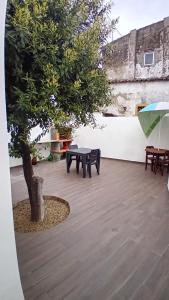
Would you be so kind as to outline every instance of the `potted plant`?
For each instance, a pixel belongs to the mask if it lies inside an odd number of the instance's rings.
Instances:
[[[32,148],[32,165],[36,165],[38,161],[38,160],[42,160],[44,157],[41,155],[40,150],[36,149],[37,148]]]
[[[59,130],[60,139],[71,139],[72,137],[72,128],[71,127],[61,126],[60,128],[59,126],[58,132]]]

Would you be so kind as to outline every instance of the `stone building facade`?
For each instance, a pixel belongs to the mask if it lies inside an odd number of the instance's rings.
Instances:
[[[157,101],[169,101],[169,16],[161,21],[137,30],[133,30],[128,34],[114,41],[106,46],[104,54],[104,67],[105,67],[112,92],[112,102],[117,114],[134,115],[137,113],[137,106],[144,105]]]

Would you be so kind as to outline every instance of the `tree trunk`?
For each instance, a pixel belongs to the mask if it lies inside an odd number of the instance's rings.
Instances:
[[[37,176],[33,176],[32,179],[33,179],[32,192],[33,207],[34,211],[34,221],[43,221],[44,217],[44,200],[42,194],[42,192],[43,178]]]
[[[42,187],[43,179],[39,177],[33,176],[33,169],[32,165],[30,149],[28,144],[24,143],[23,142],[21,146],[22,148],[22,152],[23,168],[25,180],[27,185],[29,198],[31,207],[31,221],[35,222],[42,221],[44,216],[44,207],[42,193]]]

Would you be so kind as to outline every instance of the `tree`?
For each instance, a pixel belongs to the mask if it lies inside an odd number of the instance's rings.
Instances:
[[[108,27],[106,24],[106,14],[110,8],[110,4],[104,4],[103,0],[9,0],[7,6],[6,29],[6,63],[5,67],[6,75],[6,86],[8,129],[11,135],[10,155],[17,157],[22,157],[24,174],[28,190],[31,207],[31,221],[37,221],[43,218],[37,203],[39,184],[38,178],[34,178],[31,160],[31,154],[34,148],[34,145],[48,129],[52,122],[59,123],[67,116],[71,116],[76,123],[85,125],[93,121],[93,113],[109,101],[108,92],[108,84],[106,78],[105,72],[101,66],[102,59],[101,50],[105,43],[108,32]],[[30,141],[30,134],[32,127],[40,126],[42,132],[32,144]]]

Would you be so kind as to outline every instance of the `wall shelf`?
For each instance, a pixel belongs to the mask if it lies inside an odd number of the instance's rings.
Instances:
[[[58,151],[56,150],[51,150],[51,153],[56,153],[61,154],[65,153],[68,149],[62,149]]]
[[[54,154],[54,153],[59,154],[62,156],[64,155],[69,148],[70,143],[71,145],[72,139],[60,139],[58,140],[52,140],[51,145],[50,152]]]
[[[71,138],[64,138],[64,135],[63,138],[59,137],[59,135],[56,129],[52,127],[50,129],[50,137],[47,139],[46,140],[38,141],[37,144],[42,146],[43,145],[50,148],[50,153],[54,155],[55,153],[57,157],[57,159],[64,158],[66,152],[69,148],[70,144],[71,144],[72,140]]]
[[[71,139],[60,139],[58,140],[54,140],[40,141],[36,143],[38,144],[51,143],[59,143],[66,142],[70,142],[73,140]]]

